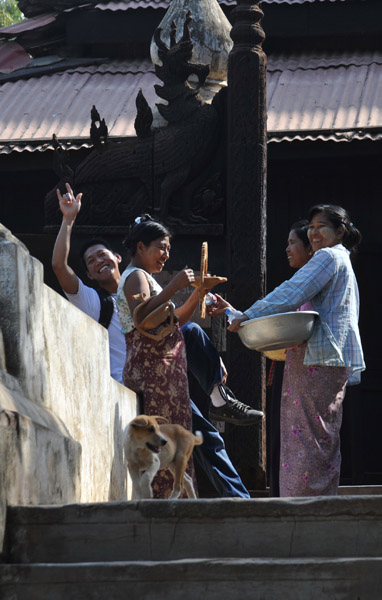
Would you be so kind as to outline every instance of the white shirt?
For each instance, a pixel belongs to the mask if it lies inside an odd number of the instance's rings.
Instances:
[[[118,316],[115,295],[111,295],[113,301],[114,309],[111,321],[108,329],[109,341],[110,362],[111,376],[119,382],[123,384],[122,377],[126,354],[125,339],[121,331],[121,324]],[[79,287],[77,294],[65,294],[70,302],[98,322],[100,316],[101,304],[98,294],[95,289],[87,286],[78,278]]]

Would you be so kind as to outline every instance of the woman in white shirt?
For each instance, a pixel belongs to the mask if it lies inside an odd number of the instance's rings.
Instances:
[[[118,287],[117,304],[122,328],[126,341],[126,360],[123,375],[124,384],[133,390],[143,395],[144,414],[164,416],[172,423],[181,425],[187,429],[192,430],[192,418],[188,387],[186,353],[183,337],[179,326],[186,322],[194,311],[199,301],[199,294],[197,290],[189,297],[185,304],[176,311],[178,320],[174,328],[162,339],[155,340],[140,332],[134,325],[133,313],[144,297],[148,301],[141,311],[140,319],[142,319],[165,302],[170,300],[177,291],[186,287],[194,281],[193,269],[184,268],[162,289],[151,275],[161,272],[169,257],[170,247],[170,233],[162,224],[154,220],[147,214],[136,219],[124,243],[132,255],[129,265],[123,273]],[[166,498],[172,488],[172,478],[168,471],[160,471],[155,477],[152,485],[155,498]],[[197,488],[191,459],[187,470],[194,479],[194,487]],[[150,335],[157,335],[164,326],[148,331]]]

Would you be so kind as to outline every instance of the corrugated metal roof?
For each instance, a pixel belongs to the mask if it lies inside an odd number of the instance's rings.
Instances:
[[[119,1],[101,2],[95,5],[96,8],[100,10],[109,10],[113,11],[140,8],[167,8],[172,0],[121,0]],[[261,0],[260,4],[299,4],[319,2],[343,2],[347,0]],[[236,0],[218,0],[219,4],[230,5],[236,5]]]
[[[135,135],[134,122],[136,112],[135,99],[139,89],[143,89],[148,102],[152,104],[158,100],[153,87],[153,83],[158,83],[151,62],[147,61],[114,62],[97,66],[72,68],[56,74],[8,82],[0,86],[0,143],[2,147],[11,143],[21,148],[24,144],[37,142],[37,149],[41,149],[39,142],[50,142],[54,133],[61,139],[72,139],[76,142],[89,141],[90,109],[95,103],[102,117],[106,119],[110,135],[117,137]]]
[[[323,2],[343,2],[347,0],[261,0],[260,4],[261,3],[272,4],[302,4],[306,3]]]
[[[117,1],[113,0],[109,1],[106,1],[95,4],[87,3],[77,6],[64,9],[64,12],[71,12],[86,8],[90,8],[94,7],[99,10],[108,11],[124,11],[129,9],[146,8],[162,8],[167,9],[170,4],[171,0],[121,0]],[[45,26],[51,23],[56,19],[58,12],[53,13],[48,13],[29,18],[9,26],[0,28],[0,37],[3,35],[7,37]],[[347,0],[261,0],[260,4],[299,4],[319,2],[343,2]],[[230,6],[236,4],[236,0],[218,0],[219,3]]]
[[[119,2],[115,1],[107,2],[102,2],[95,5],[96,8],[100,10],[109,10],[113,11],[133,9],[140,8],[161,8],[166,9],[169,7],[171,0],[120,0]],[[235,5],[237,0],[218,0],[219,4],[230,5]],[[267,0],[272,2],[273,0]]]
[[[350,139],[382,139],[382,108],[380,100],[382,96],[382,53],[375,52],[355,55],[343,53],[321,56],[303,55],[286,57],[282,55],[272,57],[269,61],[268,68],[267,102],[268,106],[268,127],[271,141],[302,139],[320,139],[340,141],[346,141]]]
[[[150,106],[159,101],[153,86],[158,83],[151,61],[116,61],[100,65],[74,67],[58,73],[3,83],[0,87],[0,152],[44,150],[48,148],[54,132],[61,140],[72,140],[75,148],[89,144],[90,112],[92,105],[96,105],[101,117],[105,119],[112,137],[135,135],[134,124],[136,114],[135,97],[141,88]],[[269,58],[267,92],[269,141],[318,140],[348,141],[352,139],[382,139],[382,53],[375,52],[356,55],[276,55]]]
[[[31,62],[31,59],[22,46],[17,43],[13,41],[9,41],[6,43],[0,45],[0,73],[9,73],[16,69],[19,69],[24,67]]]
[[[119,2],[115,1],[107,2],[102,2],[95,5],[95,8],[102,10],[106,10],[115,11],[131,9],[140,8],[146,8],[150,7],[157,8],[166,8],[170,5],[170,0],[120,0]]]
[[[47,13],[42,16],[38,16],[23,20],[17,23],[13,24],[9,26],[0,28],[0,36],[11,37],[23,32],[36,29],[47,25],[53,22],[57,18],[57,13]]]
[[[125,10],[128,8],[146,8],[150,7],[157,8],[167,8],[172,0],[119,0],[121,1],[100,2],[94,6],[101,10],[110,10],[114,11],[119,10]],[[347,0],[261,0],[259,4],[299,4],[319,2],[343,2]],[[219,4],[236,5],[236,0],[218,0]]]

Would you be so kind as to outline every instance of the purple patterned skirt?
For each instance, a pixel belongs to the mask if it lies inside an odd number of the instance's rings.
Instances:
[[[280,479],[280,497],[303,496],[336,495],[338,488],[341,462],[340,445],[340,431],[342,419],[342,404],[345,393],[345,387],[349,371],[349,367],[303,366],[306,344],[288,350],[285,363],[282,390],[280,424],[281,430]]]
[[[123,380],[125,385],[137,393],[143,393],[143,413],[149,415],[159,415],[167,418],[170,423],[179,424],[191,431],[192,427],[192,418],[187,375],[187,365],[185,347],[183,336],[178,324],[173,332],[161,341],[157,342],[141,334],[135,329],[125,335],[126,343],[126,361],[123,373]],[[173,486],[173,477],[169,471],[160,471],[154,479],[152,486],[155,498],[165,498],[169,496]],[[187,471],[193,477],[196,494],[197,490],[193,465],[191,457]]]

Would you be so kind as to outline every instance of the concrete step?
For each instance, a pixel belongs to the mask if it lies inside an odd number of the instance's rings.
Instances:
[[[351,485],[349,486],[339,486],[338,491],[338,495],[350,495],[354,496],[363,495],[382,495],[382,485]],[[249,490],[251,498],[270,498],[270,489],[266,488],[265,490]],[[215,492],[211,497],[217,497]]]
[[[343,497],[276,499],[228,499],[168,501],[162,500],[98,504],[34,507],[9,507],[7,516],[5,561],[9,563],[51,563],[129,561],[133,560],[148,561],[189,559],[258,558],[299,558],[317,557],[349,558],[382,557],[382,496]]]
[[[381,598],[382,576],[382,558],[346,559],[243,559],[187,559],[169,562],[130,562],[71,564],[0,565],[1,600],[124,600],[194,600],[202,595],[203,600],[241,600],[245,598],[257,600],[376,600]]]
[[[341,495],[382,495],[382,485],[364,485],[362,486],[340,486],[338,489],[338,494]]]

